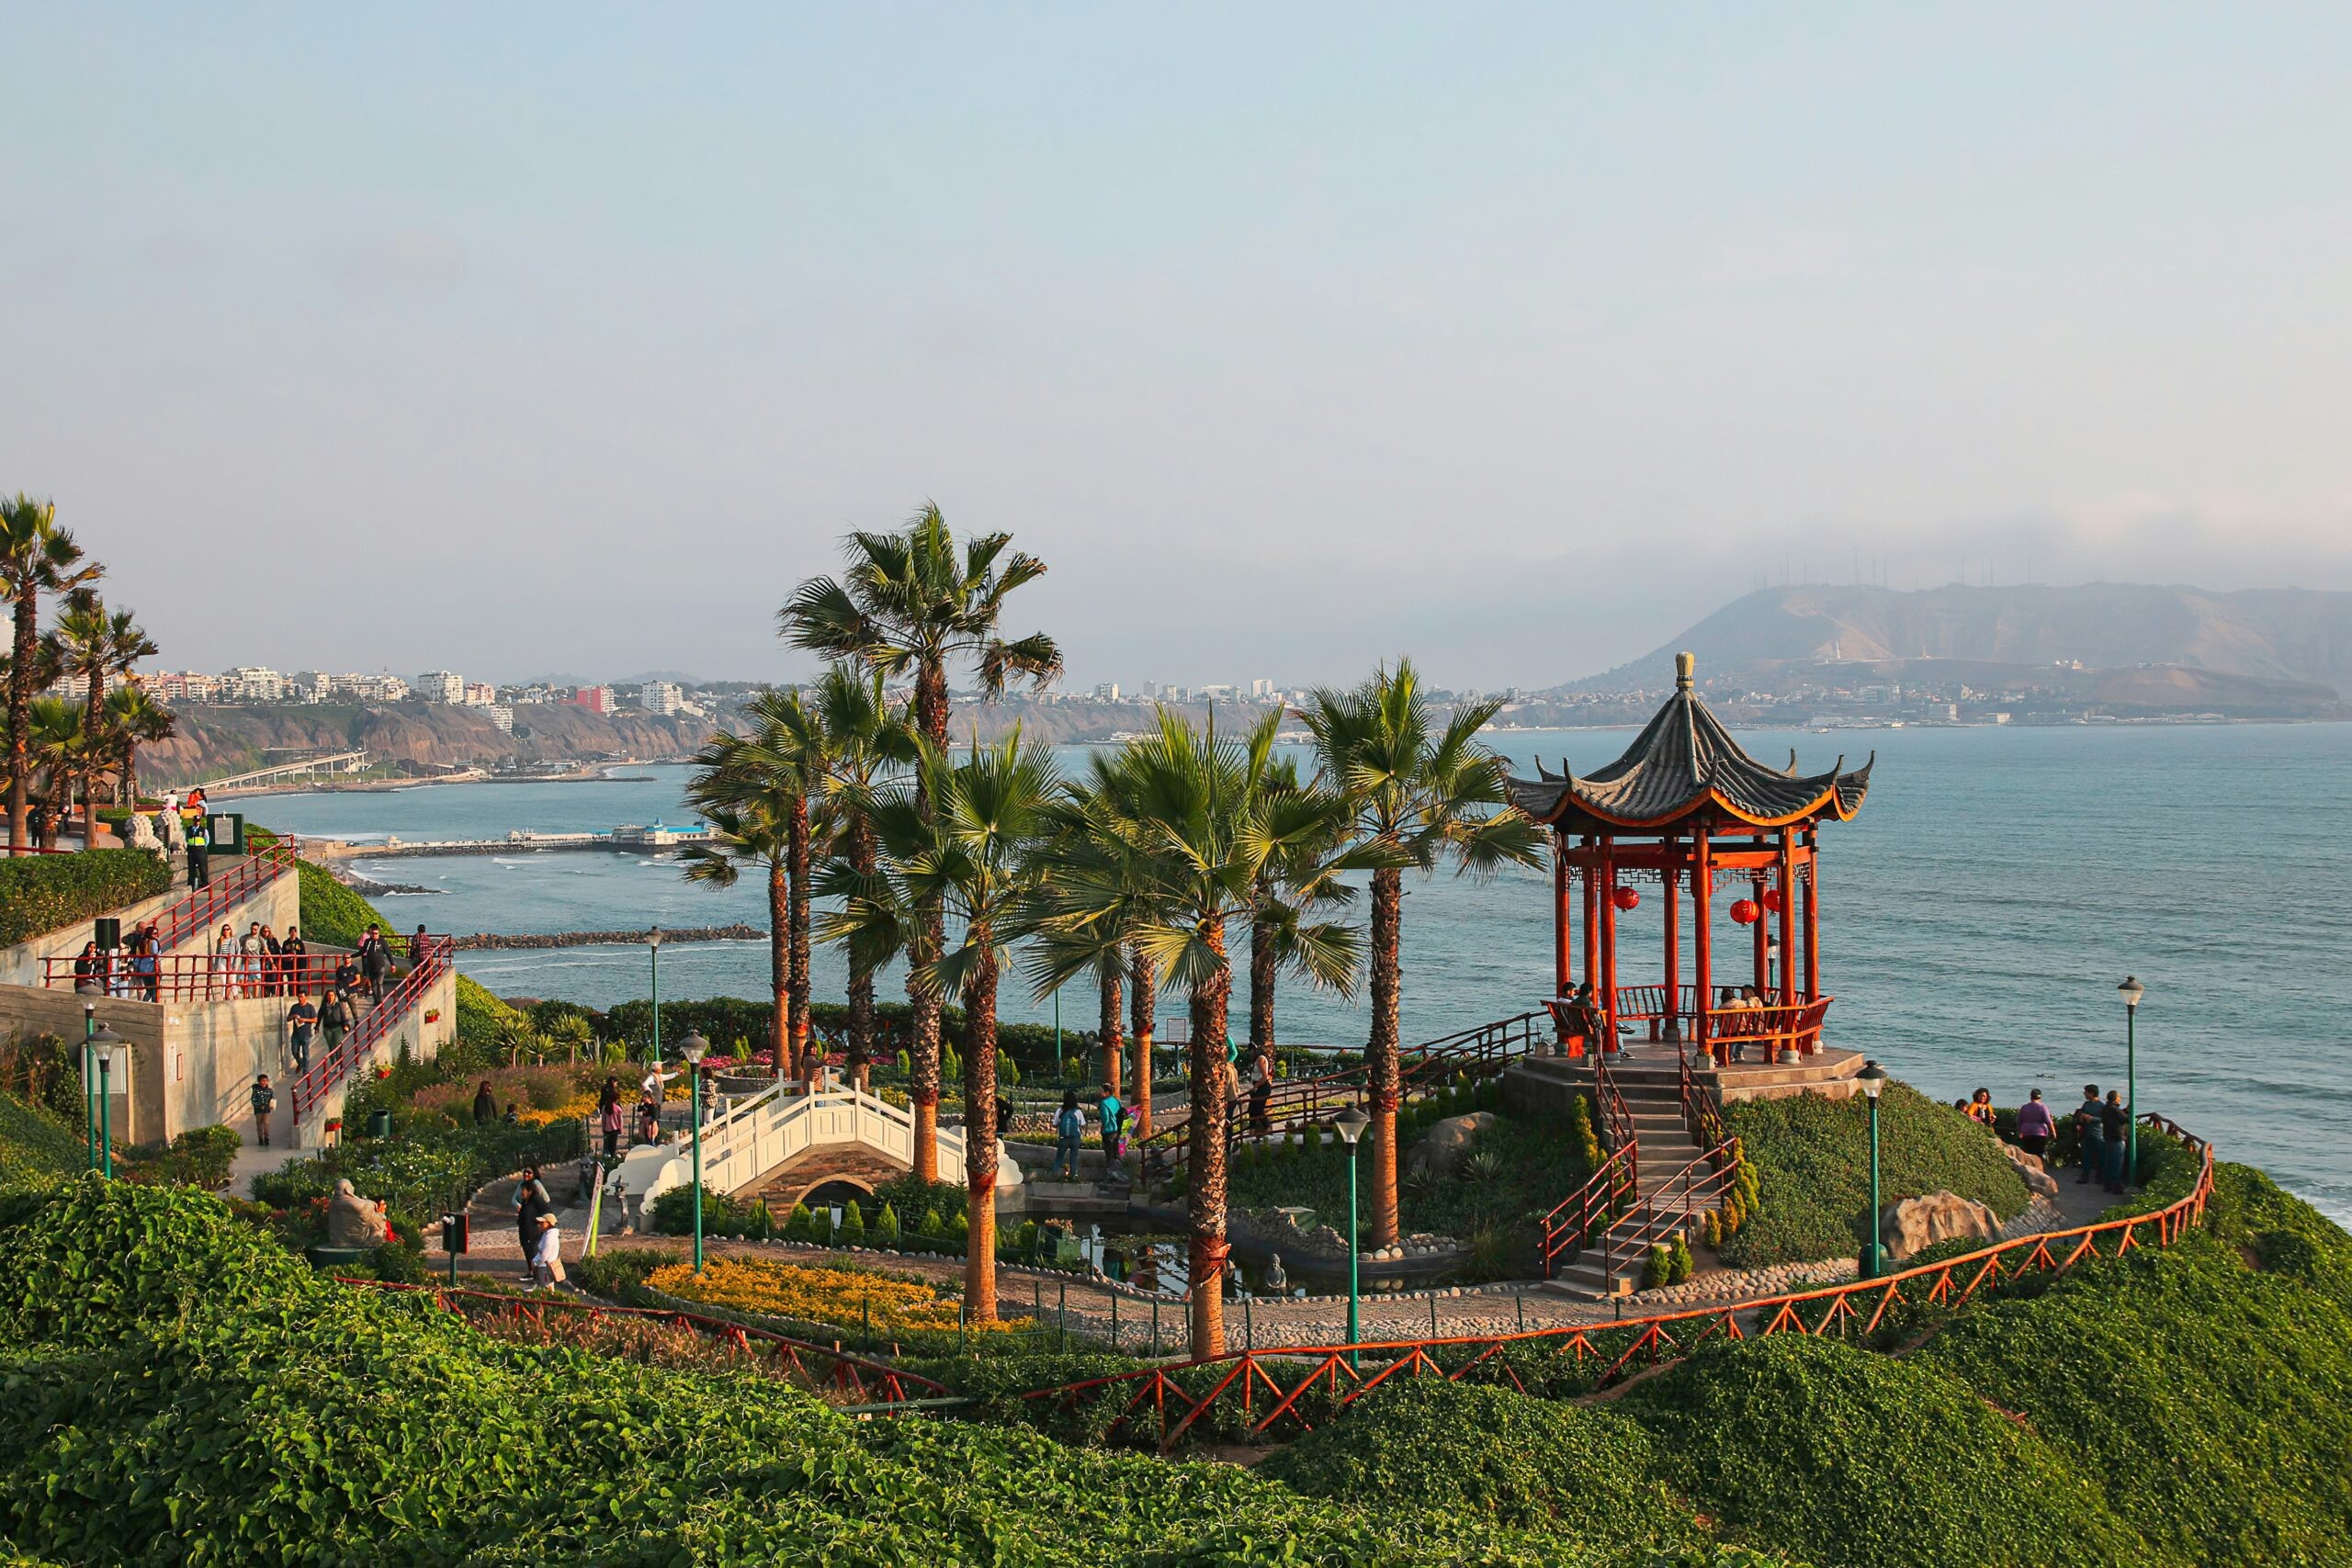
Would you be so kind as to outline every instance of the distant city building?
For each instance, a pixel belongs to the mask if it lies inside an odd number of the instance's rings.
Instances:
[[[466,705],[487,707],[495,705],[498,700],[496,688],[489,682],[467,682],[463,689],[463,701]]]
[[[285,694],[285,678],[278,672],[266,667],[236,667],[223,676],[221,700],[233,703],[265,703],[283,700]]]
[[[1114,703],[1120,700],[1120,687],[1114,682],[1101,682],[1092,689],[1092,695],[1095,700]]]
[[[1272,699],[1276,695],[1274,682],[1270,679],[1253,679],[1250,683],[1250,697],[1256,701],[1264,701]]]
[[[680,714],[684,705],[684,697],[681,687],[673,682],[657,680],[646,682],[640,686],[638,695],[639,706],[647,712],[666,716]]]
[[[152,697],[165,704],[209,704],[216,701],[220,682],[216,676],[194,671],[156,671],[132,677]]]
[[[610,686],[596,685],[578,687],[569,700],[571,705],[582,706],[600,716],[613,711],[613,694]]]
[[[503,732],[513,734],[514,723],[514,709],[509,705],[492,704],[486,709],[492,722]]]
[[[424,671],[418,679],[415,690],[422,700],[455,705],[461,705],[465,699],[465,683],[459,674],[445,670]]]
[[[333,690],[333,679],[323,671],[308,671],[297,673],[288,678],[287,686],[289,699],[308,703],[321,703],[327,700]]]

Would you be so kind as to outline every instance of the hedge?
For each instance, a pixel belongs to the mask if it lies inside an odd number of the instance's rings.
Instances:
[[[69,853],[0,857],[0,947],[12,946],[85,919],[114,911],[164,893],[170,887],[171,871],[167,863],[142,850],[101,849]]]
[[[1869,1172],[1868,1105],[1860,1096],[1840,1100],[1809,1094],[1727,1106],[1724,1119],[1759,1175],[1761,1189],[1758,1209],[1719,1251],[1724,1260],[1736,1268],[1854,1257],[1868,1235]],[[2005,1221],[2023,1212],[2031,1195],[1991,1134],[1967,1117],[1894,1081],[1881,1100],[1882,1202],[1942,1190],[1985,1203]]]
[[[1004,1563],[1596,1564],[1605,1560],[1567,1540],[1422,1518],[1395,1522],[1373,1500],[1352,1505],[1310,1497],[1237,1466],[1182,1464],[1063,1446],[1029,1430],[929,1420],[854,1422],[767,1373],[678,1371],[486,1336],[426,1299],[341,1287],[319,1278],[214,1200],[187,1192],[80,1181],[0,1235],[0,1378],[8,1389],[9,1419],[0,1422],[0,1533],[13,1548],[71,1562],[285,1562]]]

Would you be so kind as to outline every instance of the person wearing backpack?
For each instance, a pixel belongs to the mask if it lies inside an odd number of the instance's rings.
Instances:
[[[275,1107],[276,1094],[266,1073],[257,1076],[249,1097],[257,1132],[258,1146],[270,1147],[269,1117]]]
[[[1074,1181],[1078,1179],[1080,1145],[1084,1122],[1075,1091],[1069,1090],[1065,1093],[1063,1103],[1056,1120],[1057,1145],[1054,1171],[1058,1177],[1068,1170],[1064,1179]]]

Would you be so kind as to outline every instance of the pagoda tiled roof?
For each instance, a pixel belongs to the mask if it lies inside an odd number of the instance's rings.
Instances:
[[[1801,775],[1793,750],[1787,768],[1774,768],[1744,750],[1695,692],[1691,655],[1679,655],[1677,689],[1619,759],[1588,774],[1553,773],[1538,762],[1538,780],[1511,779],[1509,787],[1511,802],[1531,817],[1551,825],[1588,821],[1595,830],[1662,828],[1703,815],[1761,828],[1777,828],[1830,817],[1846,820],[1857,814],[1866,795],[1874,756],[1858,770],[1845,771],[1843,756],[1827,773]]]

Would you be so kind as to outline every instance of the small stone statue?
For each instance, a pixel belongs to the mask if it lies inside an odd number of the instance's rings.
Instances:
[[[1263,1277],[1265,1287],[1269,1293],[1280,1294],[1287,1292],[1288,1282],[1279,1253],[1270,1253]]]
[[[360,1197],[348,1179],[340,1179],[327,1212],[327,1245],[336,1247],[371,1247],[386,1241],[390,1230],[383,1204]]]
[[[131,848],[147,852],[160,858],[168,859],[163,840],[157,836],[153,819],[144,814],[134,811],[128,817],[129,844]]]

